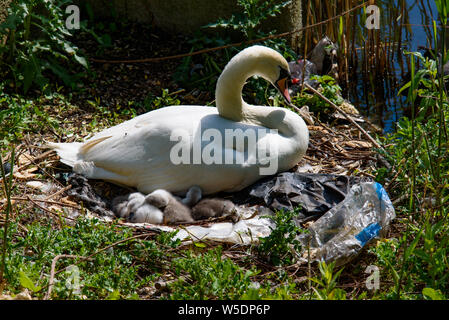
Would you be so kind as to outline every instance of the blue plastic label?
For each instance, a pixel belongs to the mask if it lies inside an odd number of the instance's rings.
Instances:
[[[380,230],[381,230],[381,226],[377,223],[373,223],[365,228],[358,234],[355,237],[361,244],[362,247],[369,241],[378,235]]]
[[[388,205],[392,205],[388,195],[386,191],[381,184],[380,184],[376,182],[375,185],[377,195],[380,202],[380,211],[383,212],[385,211],[385,206]]]
[[[380,201],[385,196],[386,192],[382,185],[376,182],[375,183],[376,192]]]

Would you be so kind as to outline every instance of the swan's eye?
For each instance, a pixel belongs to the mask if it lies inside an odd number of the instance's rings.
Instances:
[[[279,77],[277,80],[278,81],[284,79],[285,79],[289,80],[291,77],[291,75],[289,71],[281,67],[278,68],[280,68],[280,72]]]
[[[287,102],[287,103],[291,103],[291,99],[288,90],[288,84],[287,86],[288,81],[291,77],[290,72],[285,69],[280,67],[280,74],[278,79],[275,83],[275,86],[279,91]]]

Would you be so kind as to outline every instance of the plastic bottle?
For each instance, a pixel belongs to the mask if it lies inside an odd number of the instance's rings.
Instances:
[[[384,235],[390,223],[395,217],[395,210],[385,190],[379,183],[373,182],[365,182],[353,186],[345,199],[326,213],[310,226],[308,234],[299,235],[299,240],[303,243],[304,253],[312,252],[311,260],[326,261],[336,261],[338,266],[347,262],[357,255],[363,247],[373,239]],[[310,250],[306,249],[310,244]]]

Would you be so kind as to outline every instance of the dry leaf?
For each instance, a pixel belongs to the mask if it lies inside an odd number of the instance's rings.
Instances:
[[[68,197],[64,197],[63,199],[62,197],[60,201],[63,203],[68,204],[74,206],[78,206],[78,204],[72,201],[68,200]]]
[[[349,115],[357,115],[361,114],[359,112],[353,105],[346,101],[344,101],[339,107],[346,113]]]
[[[372,148],[372,144],[370,142],[366,141],[361,141],[353,140],[351,141],[344,141],[341,143],[343,146],[344,147],[349,147],[354,149],[359,148]]]
[[[56,213],[59,212],[63,212],[63,211],[62,207],[55,205],[50,205],[52,206],[48,207],[48,209]]]
[[[37,167],[33,167],[28,169],[14,172],[14,177],[18,179],[25,180],[36,178],[36,174],[32,174],[39,169]]]
[[[308,126],[309,131],[315,131],[323,133],[321,134],[327,134],[325,135],[329,134],[329,131],[325,128],[321,126]]]
[[[29,164],[33,161],[30,160],[34,158],[30,155],[26,153],[21,153],[17,158],[16,163],[19,165],[17,166],[21,166]]]

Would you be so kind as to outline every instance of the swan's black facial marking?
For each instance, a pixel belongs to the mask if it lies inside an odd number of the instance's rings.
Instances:
[[[291,77],[291,75],[289,71],[284,68],[279,66],[280,70],[280,75],[279,73],[278,81],[282,79],[288,78],[287,79],[289,80]]]
[[[279,91],[288,104],[292,103],[291,102],[291,99],[288,90],[288,83],[291,79],[291,75],[289,71],[279,66],[280,70],[279,76],[274,85]]]

